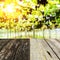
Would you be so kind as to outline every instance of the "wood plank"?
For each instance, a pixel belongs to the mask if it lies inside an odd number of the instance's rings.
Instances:
[[[45,57],[45,60],[53,60],[48,54],[42,44],[44,42],[42,40],[38,40],[39,46],[41,46],[42,51],[43,49],[42,55],[44,59]]]
[[[39,52],[39,50],[40,52],[39,47],[36,40],[34,39],[30,39],[30,60],[42,60],[41,55]]]
[[[30,39],[30,60],[59,60],[57,57],[48,45],[44,40],[36,39]]]
[[[43,46],[43,47],[46,51],[48,54],[49,56],[50,54],[50,57],[54,60],[59,60],[57,57],[48,45],[45,40],[41,40],[41,42]]]
[[[56,55],[59,59],[60,60],[60,42],[55,41],[54,39],[49,39],[51,40],[47,41],[49,45],[50,45],[52,49],[55,53]]]
[[[8,39],[11,41],[9,42],[4,46],[0,52],[0,60],[30,60],[30,40],[28,39],[16,39],[18,40],[14,39]],[[2,39],[1,41],[3,41]],[[1,44],[1,46],[2,46],[2,45]]]

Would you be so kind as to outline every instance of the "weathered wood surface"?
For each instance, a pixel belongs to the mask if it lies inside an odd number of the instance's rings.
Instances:
[[[60,58],[60,51],[59,53],[60,49],[60,45],[59,43],[58,45],[59,42],[54,43],[55,42],[51,42],[52,43],[50,47],[50,44],[49,46],[50,42],[50,40],[46,40],[48,41],[36,39],[31,39],[30,44],[30,60],[60,60],[59,56]],[[47,41],[49,42],[49,43],[49,44],[48,45]],[[55,44],[56,46],[57,47],[53,46]],[[56,43],[57,43],[57,44],[57,46],[56,44]],[[55,50],[55,48],[56,48],[56,49]],[[58,50],[58,48],[59,48],[59,49]],[[53,49],[53,50],[52,51],[52,49]],[[57,51],[56,52],[56,50],[57,50]],[[57,55],[58,55],[58,56],[57,57]]]
[[[60,59],[60,40],[56,40],[58,39],[54,40],[56,39],[51,39],[48,41],[47,42],[50,46],[58,58]]]
[[[2,41],[0,38],[0,60],[60,60],[60,40],[51,39],[49,40],[35,39],[29,39],[31,40],[27,39],[23,40],[24,39],[20,40],[22,39],[14,40],[16,39],[12,40],[14,39],[8,40],[4,39],[6,40],[2,39]]]
[[[30,58],[30,43],[28,39],[24,40],[20,40],[22,39],[18,40],[0,40],[0,60],[29,60]]]

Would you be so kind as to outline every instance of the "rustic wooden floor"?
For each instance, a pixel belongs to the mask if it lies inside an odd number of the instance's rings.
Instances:
[[[19,40],[13,39],[0,39],[0,60],[60,60],[60,40],[54,39],[17,39]]]
[[[30,60],[60,60],[60,44],[59,40],[49,39],[51,40],[43,40],[35,39],[31,39],[30,44]]]
[[[0,60],[29,60],[30,58],[30,42],[29,41],[31,40],[27,39],[22,39],[14,40],[16,39],[12,40],[14,39],[9,40],[3,39],[1,40],[0,41]]]

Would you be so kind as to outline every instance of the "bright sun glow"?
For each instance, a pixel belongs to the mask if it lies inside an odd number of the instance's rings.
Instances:
[[[5,9],[4,10],[4,11],[9,13],[13,13],[15,10],[13,5],[7,5]]]
[[[8,5],[6,9],[7,9],[7,12],[14,12],[14,11],[12,6]]]

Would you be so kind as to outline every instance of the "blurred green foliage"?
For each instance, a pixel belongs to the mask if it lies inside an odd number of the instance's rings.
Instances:
[[[14,31],[15,30],[19,31],[24,30],[22,31],[27,30],[29,30],[27,31],[34,29],[32,28],[39,29],[43,29],[41,30],[50,28],[51,29],[56,28],[60,28],[60,0],[47,0],[47,3],[45,5],[41,3],[42,4],[38,3],[40,4],[36,4],[39,2],[36,0],[23,0],[23,3],[27,5],[27,6],[22,5],[24,6],[18,6],[23,9],[20,10],[22,11],[24,12],[22,12],[20,17],[12,18],[5,18],[0,16],[0,29],[5,28],[6,29],[10,29]],[[34,26],[34,27],[33,28],[33,26]]]

